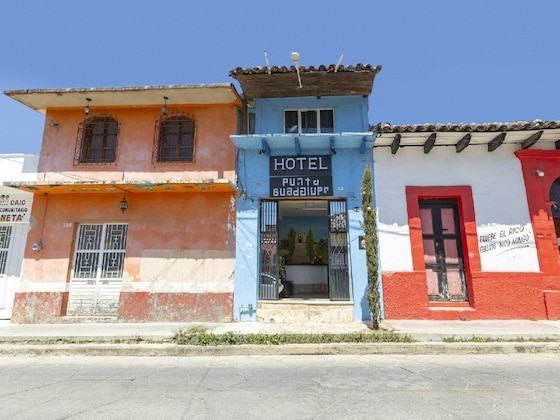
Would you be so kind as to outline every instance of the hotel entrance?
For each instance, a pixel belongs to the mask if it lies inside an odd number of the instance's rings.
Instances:
[[[321,199],[313,200],[283,199],[285,200],[262,200],[260,208],[260,271],[259,300],[296,299],[326,299],[336,301],[350,301],[350,286],[348,248],[347,210],[346,201]]]

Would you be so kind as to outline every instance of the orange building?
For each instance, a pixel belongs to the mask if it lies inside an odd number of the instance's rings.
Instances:
[[[36,180],[9,184],[34,194],[30,229],[25,250],[20,283],[15,295],[12,317],[14,323],[53,323],[105,317],[127,322],[224,321],[232,320],[233,279],[235,260],[235,147],[229,140],[230,134],[240,132],[242,101],[232,84],[213,84],[112,88],[19,90],[5,92],[8,96],[45,115],[45,126]]]

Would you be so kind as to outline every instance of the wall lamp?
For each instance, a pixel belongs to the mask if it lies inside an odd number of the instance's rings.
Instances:
[[[533,174],[539,177],[542,177],[546,174],[542,171],[537,169],[532,172]]]
[[[37,252],[41,252],[43,249],[43,244],[41,240],[37,241],[39,242],[34,242],[32,245],[32,250]]]
[[[128,208],[128,202],[127,202],[125,194],[123,194],[123,197],[119,204],[120,204],[120,209],[123,214]]]
[[[84,109],[84,112],[86,116],[88,116],[90,112],[90,108],[89,104],[91,101],[91,99],[90,98],[86,98],[87,103]]]
[[[168,111],[166,104],[169,98],[165,96],[163,97],[164,101],[164,104],[161,109],[162,115],[165,117]]]
[[[50,127],[59,128],[59,126],[62,124],[59,122],[57,122],[51,119],[47,125],[46,126],[46,127]]]

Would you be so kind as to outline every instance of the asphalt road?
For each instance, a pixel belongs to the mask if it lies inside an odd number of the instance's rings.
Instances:
[[[133,357],[73,356],[37,357],[0,357],[0,419],[339,419],[491,419],[514,418],[554,419],[560,417],[560,354],[509,354],[505,355],[468,355],[414,356],[408,355],[328,356]]]

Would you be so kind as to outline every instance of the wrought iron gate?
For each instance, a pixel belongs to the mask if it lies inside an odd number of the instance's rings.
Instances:
[[[75,254],[70,289],[67,314],[72,315],[117,315],[119,297],[122,286],[122,281],[127,233],[127,224],[87,224],[78,226]]]
[[[348,257],[348,234],[347,207],[345,201],[329,201],[329,296],[331,300],[345,301],[350,300],[349,268]]]
[[[279,272],[278,261],[278,228],[277,223],[278,205],[277,201],[266,201],[262,200],[260,208],[260,267],[259,290],[259,299],[268,300],[275,300],[279,299],[278,286],[278,276]]]

